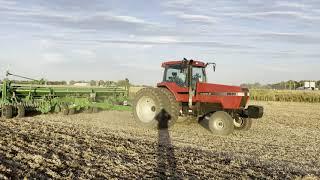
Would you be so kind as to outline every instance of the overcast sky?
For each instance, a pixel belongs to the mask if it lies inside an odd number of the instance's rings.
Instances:
[[[69,0],[0,0],[0,62],[1,78],[8,67],[13,72],[37,78],[43,77],[50,80],[88,80],[92,79],[117,80],[127,78],[135,84],[154,84],[162,79],[161,61],[170,60],[180,60],[184,57],[217,63],[217,72],[208,71],[210,81],[215,83],[238,84],[245,82],[259,82],[266,83],[292,79],[298,80],[307,79],[320,79],[320,0],[287,1],[261,0],[224,0],[218,1],[204,0]]]

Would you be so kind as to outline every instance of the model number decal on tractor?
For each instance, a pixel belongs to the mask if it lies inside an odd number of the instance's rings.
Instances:
[[[245,95],[247,94],[244,92],[200,92],[199,95],[212,96],[238,96],[242,97],[245,96],[249,96],[249,94]]]

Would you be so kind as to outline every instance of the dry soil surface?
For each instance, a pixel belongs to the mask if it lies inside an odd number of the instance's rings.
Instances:
[[[111,178],[120,179],[124,178],[133,179],[147,178],[198,179],[224,179],[228,178],[241,179],[255,178],[268,179],[284,179],[307,178],[316,179],[320,177],[320,104],[292,103],[264,102],[255,102],[265,107],[265,115],[262,119],[255,121],[251,130],[247,132],[237,131],[226,137],[214,136],[196,122],[176,124],[171,130],[149,130],[138,126],[133,120],[130,112],[102,112],[95,114],[79,114],[67,116],[53,114],[28,117],[22,119],[0,120],[0,179],[43,178],[74,179],[102,179]]]

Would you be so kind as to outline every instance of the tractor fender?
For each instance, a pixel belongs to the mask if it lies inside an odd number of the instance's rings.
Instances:
[[[164,83],[158,83],[157,86],[159,88],[165,88],[169,90],[174,96],[176,100],[176,101],[181,102],[183,101],[183,97],[177,92],[181,92],[185,94],[186,96],[188,92],[188,88],[185,88],[178,86],[174,83],[166,82],[162,82]]]

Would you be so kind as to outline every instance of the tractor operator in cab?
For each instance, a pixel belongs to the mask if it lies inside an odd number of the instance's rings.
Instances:
[[[185,86],[185,81],[182,80],[177,74],[177,72],[172,72],[172,74],[171,81],[176,83],[177,85],[181,86]]]

